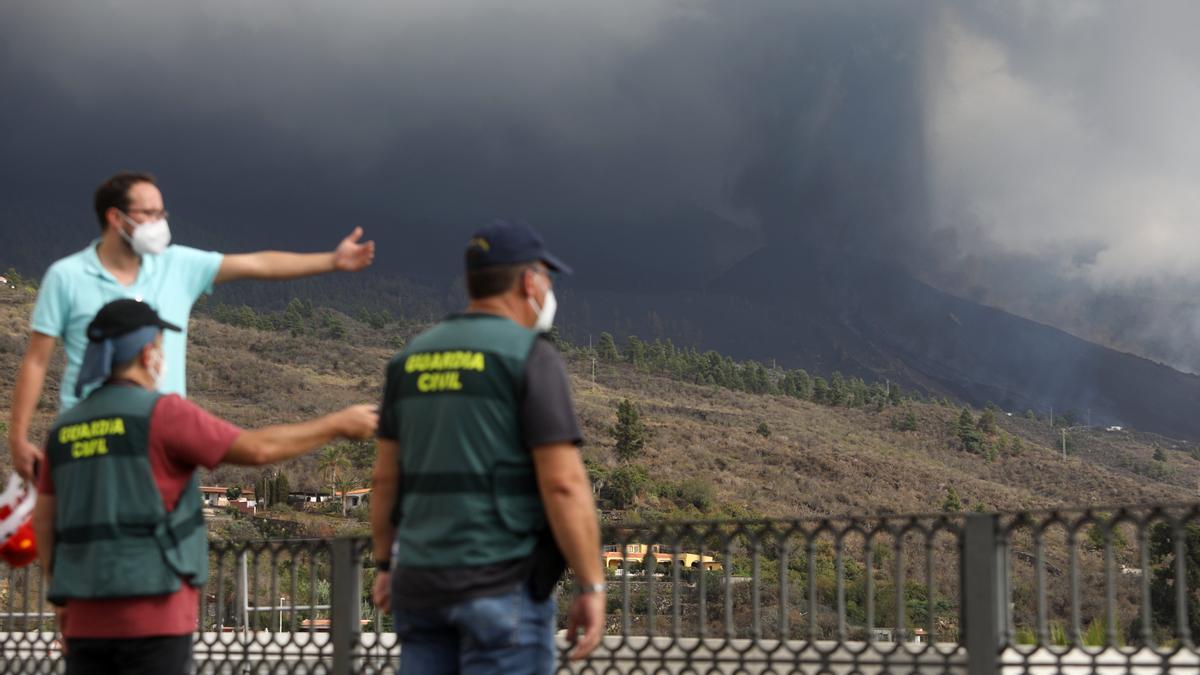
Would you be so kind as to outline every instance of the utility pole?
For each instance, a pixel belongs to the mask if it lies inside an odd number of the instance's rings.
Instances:
[[[1067,430],[1065,427],[1062,431],[1062,459],[1065,461],[1067,457]]]
[[[1052,405],[1051,404],[1050,411],[1050,425],[1052,429],[1054,426],[1054,410]]]
[[[592,347],[592,336],[589,332],[589,344],[588,346],[591,357],[591,370],[592,390],[595,391],[596,385],[596,354]]]

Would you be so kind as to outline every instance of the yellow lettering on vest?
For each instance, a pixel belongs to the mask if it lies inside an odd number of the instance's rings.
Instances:
[[[462,389],[459,372],[455,371],[446,372],[424,373],[418,377],[417,386],[419,391],[423,393],[442,391],[457,391]]]
[[[118,435],[126,435],[123,417],[90,421],[77,424],[67,425],[59,429],[58,436],[59,443],[63,445],[92,439]]]
[[[100,438],[78,441],[73,444],[71,452],[73,458],[77,459],[107,454],[108,451],[105,437]]]
[[[454,351],[412,354],[405,359],[405,373],[426,373],[432,371],[449,371],[472,370],[479,372],[484,372],[486,366],[484,352]]]

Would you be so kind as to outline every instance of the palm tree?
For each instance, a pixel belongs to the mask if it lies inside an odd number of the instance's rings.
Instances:
[[[336,497],[338,492],[342,492],[342,512],[345,517],[347,508],[344,493],[353,482],[349,474],[352,468],[352,464],[343,443],[323,448],[318,457],[318,467],[329,479],[333,495]]]

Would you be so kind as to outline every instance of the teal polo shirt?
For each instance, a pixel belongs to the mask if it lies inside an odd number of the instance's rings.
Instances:
[[[96,239],[84,250],[54,262],[41,282],[31,323],[32,330],[62,340],[66,356],[66,365],[61,379],[60,412],[73,407],[78,400],[74,394],[75,384],[87,344],[86,329],[98,311],[109,302],[120,299],[135,299],[150,304],[163,319],[182,328],[182,332],[164,331],[163,344],[167,374],[161,392],[186,396],[186,348],[188,321],[193,304],[202,294],[210,293],[223,258],[222,254],[176,245],[169,246],[161,255],[143,255],[137,279],[131,286],[123,286],[103,267],[96,252],[100,239]]]

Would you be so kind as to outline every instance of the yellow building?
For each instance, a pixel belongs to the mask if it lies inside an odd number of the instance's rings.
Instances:
[[[703,569],[709,571],[722,571],[722,565],[712,556],[680,551],[677,557],[673,556],[670,548],[655,544],[651,545],[635,543],[626,543],[622,554],[621,545],[604,545],[602,553],[606,569],[611,570],[621,569],[623,559],[641,565],[648,555],[653,555],[658,565],[663,565],[669,568],[674,560],[678,560],[685,569]]]

